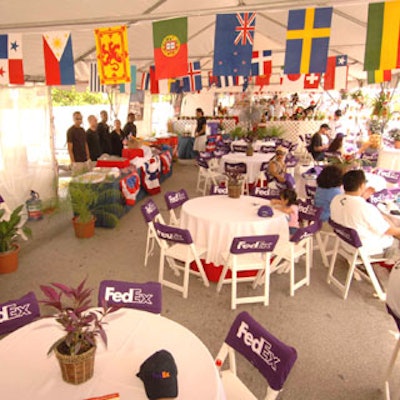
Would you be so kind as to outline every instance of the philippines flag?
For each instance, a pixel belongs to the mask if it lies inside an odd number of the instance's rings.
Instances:
[[[189,62],[188,67],[188,71],[187,76],[183,77],[183,91],[186,92],[193,92],[202,90],[202,80],[201,75],[200,62],[198,61],[194,61],[196,62]]]
[[[326,71],[324,75],[324,90],[336,90],[347,89],[348,73],[348,68],[347,55],[340,55],[338,56],[328,57],[327,66]]]
[[[22,51],[22,45],[21,34],[2,34],[0,37],[0,84],[25,84],[24,77]]]
[[[55,31],[53,32],[47,32],[43,34],[43,42],[45,67],[46,83],[48,85],[71,85],[75,84],[74,61],[73,57],[71,33],[66,31]]]

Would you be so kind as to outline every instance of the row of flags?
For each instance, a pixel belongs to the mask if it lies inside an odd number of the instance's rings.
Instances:
[[[268,62],[268,51],[253,51],[254,37],[256,26],[256,12],[251,12],[217,15],[214,42],[214,55],[212,75],[219,78],[221,82],[233,77],[242,77],[245,86],[252,79],[261,86],[268,85],[272,70],[272,64]],[[323,74],[333,67],[329,62],[328,56],[333,7],[320,7],[288,11],[284,72],[287,76],[292,75]],[[178,80],[183,91],[201,90],[201,76],[199,64],[188,62],[188,19],[184,17],[161,21],[153,22],[154,69],[155,81],[167,80],[167,87],[175,86]],[[389,75],[388,71],[400,67],[400,1],[390,1],[369,4],[364,67],[371,82],[377,79],[386,79]],[[132,84],[133,70],[129,62],[127,31],[126,25],[94,29],[96,47],[97,69],[100,85]],[[75,83],[74,62],[71,32],[47,32],[42,35],[46,85],[71,85]],[[21,34],[2,34],[0,38],[0,84],[24,84]]]

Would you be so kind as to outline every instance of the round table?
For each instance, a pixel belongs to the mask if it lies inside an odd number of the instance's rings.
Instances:
[[[207,248],[206,263],[213,263],[215,267],[222,265],[224,261],[223,254],[228,252],[233,238],[237,236],[250,236],[255,235],[278,234],[280,237],[279,242],[284,241],[288,241],[289,237],[288,221],[284,213],[274,209],[274,214],[271,218],[259,217],[257,214],[258,208],[262,205],[268,205],[270,201],[259,198],[250,196],[242,196],[238,199],[234,199],[224,195],[216,195],[194,198],[184,203],[182,207],[180,221],[180,226],[190,231],[195,244]]]
[[[259,175],[261,166],[263,162],[268,162],[276,153],[255,153],[251,156],[246,156],[246,153],[237,153],[229,153],[221,157],[221,172],[225,172],[224,171],[225,162],[232,163],[245,163],[247,168],[247,175],[249,183],[255,183]]]
[[[400,171],[400,149],[390,148],[384,148],[379,150],[377,165],[378,168]]]
[[[113,393],[119,393],[121,400],[128,399],[147,400],[143,383],[136,375],[143,361],[155,352],[162,349],[169,351],[173,356],[177,365],[179,400],[210,399],[221,400],[225,398],[222,386],[213,358],[200,339],[187,329],[175,322],[156,314],[130,309],[122,309],[108,316],[108,323],[105,327],[108,338],[108,349],[100,342],[96,352],[94,375],[89,381],[79,385],[68,384],[63,381],[58,363],[54,355],[47,356],[47,352],[52,343],[63,335],[60,326],[51,319],[40,319],[20,329],[0,340],[0,356],[2,367],[0,378],[0,398],[10,400],[35,399],[80,400]]]

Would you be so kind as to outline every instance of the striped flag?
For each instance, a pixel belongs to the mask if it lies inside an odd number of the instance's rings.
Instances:
[[[327,67],[326,71],[324,75],[324,90],[336,90],[347,89],[348,74],[348,70],[347,55],[336,56],[328,57]]]
[[[90,69],[89,88],[90,92],[96,93],[99,92],[106,92],[106,87],[100,83],[100,78],[98,74],[98,71],[97,62],[94,62],[90,63]]]
[[[400,68],[400,1],[392,1],[394,2],[373,3],[369,3],[368,16],[367,35],[366,42],[364,64],[364,70],[368,71],[385,70]]]
[[[140,84],[140,90],[149,90],[150,88],[150,76],[149,72],[142,72]]]
[[[378,70],[376,71],[367,71],[367,80],[368,84],[373,84],[377,83],[390,82],[392,77],[392,75],[391,70],[387,70],[381,71],[383,70]]]
[[[121,84],[119,85],[120,93],[135,93],[136,91],[136,67],[135,65],[131,65],[130,68],[131,76],[131,80],[130,84]]]
[[[284,74],[293,74],[322,73],[326,71],[328,51],[331,29],[331,24],[333,7],[324,7],[322,8],[314,8],[294,10],[289,10],[288,25],[284,66]]]

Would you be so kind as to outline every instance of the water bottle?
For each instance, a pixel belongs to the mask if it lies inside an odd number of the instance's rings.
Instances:
[[[40,220],[43,218],[42,207],[42,203],[37,192],[36,192],[32,190],[30,192],[30,198],[26,201],[26,205],[28,213],[28,220]]]

